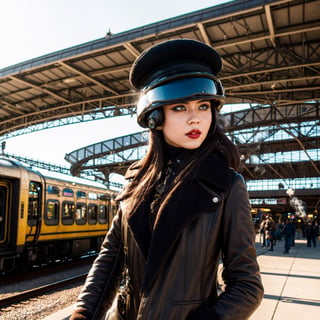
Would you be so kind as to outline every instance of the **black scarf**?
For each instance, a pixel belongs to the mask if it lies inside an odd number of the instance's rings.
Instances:
[[[184,164],[191,156],[195,151],[182,148],[174,147],[168,144],[165,144],[165,154],[167,161],[166,165],[163,169],[155,188],[150,204],[149,225],[152,231],[155,222],[158,210],[164,197],[168,192],[171,186],[174,179],[177,175],[179,171],[183,168]]]

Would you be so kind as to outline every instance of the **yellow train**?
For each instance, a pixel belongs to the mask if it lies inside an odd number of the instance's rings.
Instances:
[[[117,208],[115,201],[116,192],[109,189],[101,183],[85,179],[28,167],[12,158],[0,157],[0,273],[2,273],[48,263],[55,261],[78,257],[93,252],[98,251],[111,222]]]

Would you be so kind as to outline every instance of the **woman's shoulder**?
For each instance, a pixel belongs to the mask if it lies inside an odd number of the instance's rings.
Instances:
[[[235,183],[236,181],[240,181],[244,183],[245,183],[245,180],[242,174],[238,171],[232,168],[229,168],[229,172],[230,176],[231,184]]]
[[[131,164],[127,170],[125,175],[125,179],[129,180],[134,178],[137,174],[140,169],[141,169],[142,165],[141,160],[137,160],[139,161],[136,161],[132,164]]]

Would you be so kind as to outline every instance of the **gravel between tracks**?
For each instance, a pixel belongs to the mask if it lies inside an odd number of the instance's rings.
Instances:
[[[62,289],[53,291],[21,302],[19,304],[13,305],[0,309],[0,320],[41,320],[47,316],[67,307],[75,303],[81,289],[83,282],[78,282]],[[72,268],[67,268],[62,272],[49,274],[45,276],[26,281],[26,283],[20,283],[16,285],[5,286],[1,286],[0,291],[0,299],[13,294],[16,292],[20,292],[26,290],[52,282],[58,281],[66,278],[80,274],[89,270],[89,266],[82,266],[84,267]]]
[[[0,320],[40,320],[51,314],[56,312],[71,305],[75,302],[78,295],[82,286],[82,282],[81,284],[73,286],[63,290],[57,291],[36,297],[22,302],[18,305],[11,306],[0,310]]]

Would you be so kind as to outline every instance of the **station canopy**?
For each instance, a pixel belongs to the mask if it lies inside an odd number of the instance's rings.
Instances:
[[[226,91],[227,103],[252,103],[263,106],[283,106],[318,101],[320,97],[320,34],[319,1],[289,0],[236,0],[144,26],[116,34],[106,34],[104,38],[99,39],[23,62],[0,70],[0,134],[1,140],[15,135],[56,125],[55,120],[68,119],[63,121],[80,121],[84,114],[94,118],[115,116],[135,113],[137,93],[132,90],[128,80],[128,74],[132,63],[143,50],[158,42],[174,38],[188,38],[200,40],[214,47],[222,57],[223,67],[220,77]]]

